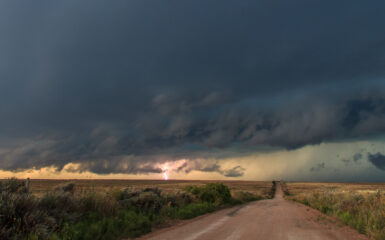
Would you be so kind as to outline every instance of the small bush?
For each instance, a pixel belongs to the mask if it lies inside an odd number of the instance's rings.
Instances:
[[[120,203],[122,207],[128,210],[133,210],[138,212],[147,213],[152,213],[157,214],[159,213],[161,209],[163,204],[163,200],[158,194],[151,191],[144,191],[140,192],[135,192],[135,194],[124,194],[122,200],[120,200]]]
[[[198,196],[201,201],[211,203],[217,206],[227,203],[229,203],[231,199],[231,195],[230,190],[228,187],[221,183],[209,183],[204,186],[200,187],[194,186],[186,187],[185,190],[197,196]]]
[[[13,178],[12,178],[0,183],[0,192],[13,193],[27,193],[26,185],[25,181],[20,180]]]
[[[51,217],[44,211],[39,208],[39,200],[25,190],[25,182],[15,179],[11,179],[1,184],[0,203],[0,239],[21,239],[31,234],[39,237],[40,238],[44,238],[48,236],[50,231],[55,225],[55,219]]]
[[[79,213],[80,213],[84,215],[92,213],[95,213],[99,215],[97,216],[103,217],[107,217],[114,216],[118,210],[119,206],[117,204],[116,200],[113,196],[107,195],[103,195],[95,193],[90,193],[80,198],[79,199]]]
[[[184,190],[191,193],[191,194],[198,195],[199,195],[202,189],[202,187],[196,186],[186,186]]]
[[[38,208],[49,216],[55,219],[55,225],[52,229],[57,230],[66,221],[73,221],[79,216],[78,211],[79,203],[78,199],[74,198],[72,194],[67,192],[63,192],[59,193],[53,192],[54,193],[49,193],[44,196],[39,200],[38,204]]]

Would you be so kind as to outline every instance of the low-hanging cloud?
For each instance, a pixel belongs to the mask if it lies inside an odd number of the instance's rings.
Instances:
[[[244,175],[245,168],[244,170],[244,168],[240,166],[237,166],[233,168],[225,171],[224,174],[224,176],[229,177],[240,177]]]
[[[89,170],[96,173],[158,173],[162,171],[159,167],[153,167],[154,163],[161,163],[183,159],[195,160],[200,159],[225,158],[249,148],[259,151],[257,146],[265,146],[272,149],[293,149],[308,145],[360,137],[370,136],[384,132],[384,127],[381,121],[377,120],[377,125],[373,125],[373,119],[383,119],[385,115],[385,104],[381,97],[372,95],[370,98],[336,101],[333,106],[319,103],[303,109],[292,107],[290,112],[282,110],[278,108],[267,111],[239,110],[242,106],[224,108],[212,116],[212,108],[201,109],[192,107],[188,110],[189,103],[183,103],[187,107],[168,114],[158,113],[156,109],[150,109],[147,114],[138,116],[137,123],[133,126],[129,124],[121,126],[102,126],[73,133],[64,132],[53,135],[48,134],[39,136],[32,139],[23,140],[22,144],[17,141],[0,149],[0,158],[2,169],[9,170],[18,170],[54,166],[60,169],[69,162],[81,163],[80,171]],[[227,172],[216,163],[211,165],[189,165],[185,172],[193,170],[216,172],[226,176],[236,175],[240,168]],[[356,164],[362,157],[362,153],[358,153],[351,158]],[[370,121],[370,129],[361,127],[369,125],[366,121]],[[175,120],[174,114],[177,119],[181,118],[186,120]],[[232,153],[226,150],[231,149]]]
[[[375,154],[368,153],[368,161],[374,165],[377,168],[381,170],[385,171],[385,155],[383,155],[383,154],[379,152]]]

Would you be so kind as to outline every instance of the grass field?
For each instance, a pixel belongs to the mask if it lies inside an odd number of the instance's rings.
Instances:
[[[350,192],[354,193],[369,194],[375,193],[380,190],[385,192],[385,183],[333,183],[311,182],[287,182],[286,184],[289,191],[292,196],[304,194],[308,194],[310,192],[319,191],[323,192],[346,193]]]
[[[0,181],[0,239],[55,240],[59,239],[68,240],[94,240],[98,239],[109,240],[120,239],[129,237],[133,238],[149,232],[154,228],[170,225],[182,219],[188,219],[223,208],[251,201],[273,197],[275,184],[271,182],[229,181],[188,181],[130,180],[31,180],[27,190],[25,180],[9,179]]]
[[[79,195],[92,192],[103,193],[115,190],[120,190],[126,188],[152,188],[156,187],[160,189],[165,193],[174,193],[182,190],[187,186],[191,185],[198,186],[202,186],[208,183],[212,183],[219,182],[224,184],[229,187],[232,194],[236,195],[240,192],[248,192],[262,197],[263,198],[269,198],[271,192],[272,182],[268,181],[213,181],[203,180],[199,181],[185,180],[170,180],[166,181],[162,180],[88,180],[46,180],[32,179],[30,183],[30,191],[37,196],[41,196],[53,190],[58,186],[70,182],[75,183],[75,194]]]
[[[315,183],[291,182],[289,183],[283,183],[282,187],[287,199],[299,202],[319,210],[328,215],[333,216],[341,220],[348,225],[369,236],[374,239],[385,240],[385,183]]]

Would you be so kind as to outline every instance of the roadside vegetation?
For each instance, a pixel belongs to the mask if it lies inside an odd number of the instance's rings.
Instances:
[[[26,189],[24,180],[10,179],[6,181],[0,181],[0,239],[27,239],[32,240],[45,239],[54,240],[58,239],[71,240],[81,239],[86,240],[133,238],[149,232],[155,227],[163,226],[169,222],[182,219],[188,219],[226,207],[251,201],[263,199],[263,197],[249,192],[237,191],[232,195],[229,187],[221,183],[210,183],[199,186],[187,186],[183,190],[172,193],[164,192],[158,188],[126,188],[118,190],[112,190],[106,193],[96,192],[89,192],[81,194],[75,194],[75,183],[65,183],[56,187],[51,191],[39,196],[32,194]]]
[[[270,195],[271,200],[273,198],[274,198],[276,190],[276,181],[272,181],[272,185]]]
[[[308,206],[316,209],[326,214],[337,218],[346,224],[358,230],[359,232],[367,235],[374,239],[385,240],[385,192],[378,189],[374,191],[372,187],[369,191],[359,190],[352,190],[349,186],[339,185],[317,188],[313,186],[312,190],[303,191],[306,187],[294,184],[292,185],[284,183],[281,183],[282,189],[285,194],[287,199],[299,202]],[[302,189],[302,191],[298,191],[298,187]]]
[[[290,196],[291,194],[288,189],[286,183],[287,182],[281,181],[280,180],[280,184],[283,192],[285,196]]]

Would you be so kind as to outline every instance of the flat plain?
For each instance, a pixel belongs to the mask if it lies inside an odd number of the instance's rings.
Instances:
[[[235,195],[240,192],[247,192],[258,195],[265,198],[271,193],[272,183],[271,181],[227,181],[205,180],[127,180],[102,180],[98,179],[86,180],[56,180],[32,179],[30,183],[30,190],[34,195],[40,196],[51,191],[60,185],[70,182],[75,183],[75,194],[81,194],[91,192],[103,193],[118,189],[119,190],[126,188],[152,188],[156,187],[162,190],[162,192],[169,193],[174,193],[182,190],[187,186],[202,186],[208,183],[212,183],[219,182],[224,184],[230,188],[232,194]]]
[[[286,184],[287,188],[292,196],[298,196],[302,194],[307,194],[315,192],[327,192],[342,193],[346,193],[350,192],[353,193],[366,194],[375,193],[378,191],[385,191],[385,183],[344,183],[332,182],[328,183],[324,182],[287,182]]]

